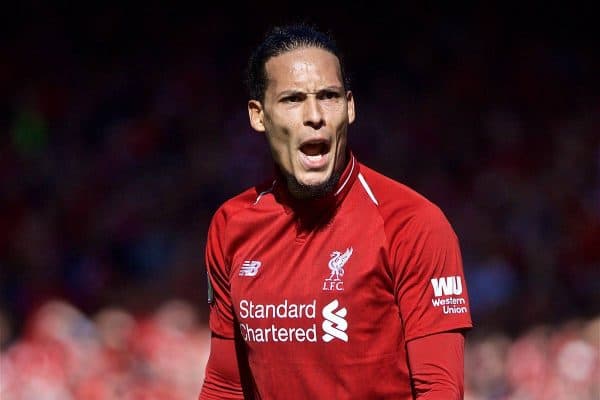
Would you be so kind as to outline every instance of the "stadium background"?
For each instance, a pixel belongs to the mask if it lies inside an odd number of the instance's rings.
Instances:
[[[260,3],[162,7],[153,2],[141,5],[109,3],[78,5],[27,1],[4,8],[0,71],[0,299],[1,364],[0,395],[3,399],[183,399],[195,397],[202,379],[208,341],[203,247],[209,218],[222,201],[264,177],[272,168],[263,138],[249,130],[242,73],[249,51],[269,26],[303,16],[333,32],[347,56],[357,105],[357,122],[350,129],[350,143],[359,160],[419,190],[442,207],[460,236],[475,325],[465,354],[467,399],[590,399],[599,394],[600,142],[599,60],[591,11],[581,6],[513,6],[507,3],[467,6],[402,5],[392,9],[362,2],[340,5]]]

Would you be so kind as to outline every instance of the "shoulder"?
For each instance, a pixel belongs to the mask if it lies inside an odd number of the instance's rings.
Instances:
[[[439,206],[412,188],[380,173],[362,164],[360,182],[365,187],[365,191],[371,191],[379,212],[387,229],[393,229],[413,227],[413,228],[428,229],[444,228],[449,224],[445,215]]]
[[[273,181],[271,180],[249,188],[222,203],[213,215],[211,225],[222,223],[226,223],[238,218],[246,216],[246,213],[251,213],[256,210],[260,199],[271,194],[273,187]],[[261,201],[259,205],[263,206],[268,202]]]

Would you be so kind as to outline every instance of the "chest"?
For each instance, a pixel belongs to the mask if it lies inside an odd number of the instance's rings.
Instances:
[[[329,349],[352,349],[352,343],[370,343],[374,335],[395,335],[400,322],[392,286],[392,280],[388,273],[385,237],[378,220],[364,219],[364,215],[348,214],[336,217],[330,224],[299,236],[297,222],[285,216],[271,219],[268,224],[256,226],[232,253],[231,288],[232,305],[244,338],[252,349],[275,359],[286,352],[289,344],[299,344],[306,347],[306,354],[319,354],[315,345],[322,344]],[[269,343],[275,346],[264,346]]]
[[[298,222],[287,216],[280,216],[254,229],[239,245],[232,254],[231,287],[232,300],[234,305],[245,299],[264,304],[276,304],[284,300],[295,303],[324,302],[335,298],[339,299],[363,297],[366,286],[381,286],[386,282],[385,263],[385,238],[376,221],[357,221],[353,214],[337,217],[328,224],[308,232],[298,232]]]

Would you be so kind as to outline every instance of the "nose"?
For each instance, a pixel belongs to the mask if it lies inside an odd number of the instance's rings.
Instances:
[[[304,107],[304,125],[312,127],[314,129],[318,129],[322,127],[325,123],[324,116],[320,105],[318,99],[314,96],[308,96],[305,102]]]

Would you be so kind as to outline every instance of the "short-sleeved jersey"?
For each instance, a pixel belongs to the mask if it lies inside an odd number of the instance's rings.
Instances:
[[[327,198],[307,202],[293,200],[280,178],[264,186],[250,189],[228,201],[216,213],[210,225],[206,255],[208,273],[213,292],[210,307],[210,328],[216,335],[234,339],[234,329],[244,340],[256,398],[266,399],[389,399],[412,399],[406,341],[432,334],[471,327],[468,299],[457,237],[446,218],[438,207],[415,191],[364,166],[351,156],[335,191]]]

